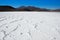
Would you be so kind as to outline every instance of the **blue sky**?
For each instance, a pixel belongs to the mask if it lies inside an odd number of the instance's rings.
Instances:
[[[25,6],[34,6],[43,8],[54,9],[60,8],[60,0],[0,0],[0,5],[9,5],[14,7]]]

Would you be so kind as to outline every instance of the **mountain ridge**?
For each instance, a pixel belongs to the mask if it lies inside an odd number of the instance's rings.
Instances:
[[[50,11],[54,12],[52,11],[59,12],[60,12],[60,9],[55,9],[55,10],[43,8],[41,8],[33,6],[21,6],[17,8],[15,8],[11,6],[0,6],[0,11],[48,11],[52,12]]]

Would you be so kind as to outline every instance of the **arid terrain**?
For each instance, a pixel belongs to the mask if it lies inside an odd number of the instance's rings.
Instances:
[[[0,40],[60,40],[60,12],[0,12]]]

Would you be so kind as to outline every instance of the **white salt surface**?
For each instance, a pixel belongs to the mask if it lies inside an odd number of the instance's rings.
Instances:
[[[0,12],[0,40],[60,40],[60,12]]]

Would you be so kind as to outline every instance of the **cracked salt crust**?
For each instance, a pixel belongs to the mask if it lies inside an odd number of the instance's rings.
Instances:
[[[60,40],[60,13],[58,12],[0,12],[0,40]]]

